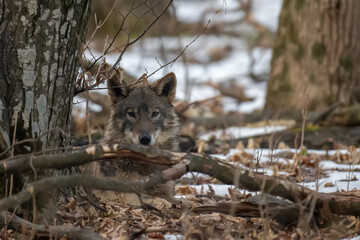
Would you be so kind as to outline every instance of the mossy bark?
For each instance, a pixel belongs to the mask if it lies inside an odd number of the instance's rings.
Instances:
[[[331,1],[309,0],[284,0],[279,20],[279,25],[276,38],[271,65],[271,75],[268,85],[265,109],[302,109],[305,105],[306,99],[308,99],[308,109],[313,110],[325,109],[335,102],[340,102],[349,105],[360,102],[360,45],[358,39],[360,28],[360,1],[354,0]]]
[[[28,139],[39,139],[15,147],[15,153],[26,153],[69,145],[67,135],[70,131],[70,120],[72,104],[79,65],[80,46],[84,40],[90,9],[90,0],[64,1],[15,0],[0,0],[0,131],[0,152],[6,149],[12,144],[13,138],[17,141]],[[17,129],[14,137],[14,128]],[[38,178],[41,173],[37,172]],[[7,157],[4,154],[1,158]],[[28,179],[33,178],[33,174]]]

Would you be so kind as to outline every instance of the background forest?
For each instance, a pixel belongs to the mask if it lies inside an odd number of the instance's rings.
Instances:
[[[308,0],[215,0],[133,1],[121,0],[58,2],[0,0],[0,45],[1,53],[0,84],[0,239],[289,239],[358,239],[360,231],[359,165],[360,157],[360,72],[360,45],[358,39],[360,16],[360,2],[353,0],[312,1]],[[177,90],[174,106],[182,124],[179,138],[181,154],[133,145],[101,145],[111,108],[106,81],[119,73],[125,86],[156,80],[173,71],[177,77]],[[170,168],[138,181],[115,181],[94,178],[80,173],[79,166],[98,160],[120,161],[132,158],[142,162],[162,165]],[[140,193],[167,180],[175,180],[175,196],[184,203],[146,205]],[[140,205],[98,199],[90,193],[91,188],[138,193]]]

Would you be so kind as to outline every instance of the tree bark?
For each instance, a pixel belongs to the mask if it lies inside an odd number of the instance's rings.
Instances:
[[[268,84],[265,108],[270,109],[284,108],[291,109],[303,109],[308,98],[307,108],[311,110],[323,109],[338,101],[348,105],[360,102],[360,78],[360,45],[358,39],[358,34],[360,30],[360,1],[354,0],[338,0],[324,1],[302,0],[284,0],[279,20],[279,25],[276,38],[271,65],[271,76]]]
[[[9,151],[0,158],[8,157],[12,153],[29,153],[46,149],[62,147],[68,145],[72,104],[79,65],[80,47],[84,40],[90,9],[90,0],[64,1],[15,0],[0,0],[0,149],[0,153],[10,147],[14,141],[24,143],[15,145],[14,152]],[[55,208],[48,192],[36,199],[37,209],[52,212]],[[14,175],[14,192],[22,188],[24,182],[36,178],[36,173],[25,176]],[[0,179],[0,197],[5,191],[5,179]],[[61,195],[55,195],[57,191],[52,191],[55,202]],[[51,216],[45,213],[46,218]]]
[[[52,147],[66,146],[68,142],[63,133],[69,133],[71,110],[78,69],[78,62],[80,50],[80,45],[83,41],[90,11],[90,0],[66,1],[12,0],[0,0],[0,52],[0,137],[1,151],[11,146],[15,125],[17,130],[15,138],[19,140],[37,138],[41,139],[36,143],[37,151]],[[30,152],[34,149],[35,143],[21,146],[20,152]]]

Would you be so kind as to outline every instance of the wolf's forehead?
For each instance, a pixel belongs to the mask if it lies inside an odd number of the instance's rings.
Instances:
[[[140,109],[140,108],[144,109],[161,108],[167,107],[168,104],[164,103],[166,102],[158,96],[151,90],[144,90],[136,89],[126,98],[122,101],[122,106],[128,108],[135,108]]]
[[[164,106],[160,102],[155,99],[149,99],[143,98],[141,99],[129,99],[130,101],[129,100],[127,104],[124,105],[130,108],[139,109],[146,110],[144,109],[161,108]]]

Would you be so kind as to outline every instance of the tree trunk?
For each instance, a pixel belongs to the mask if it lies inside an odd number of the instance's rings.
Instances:
[[[323,109],[335,102],[341,102],[348,105],[360,102],[360,47],[358,34],[360,30],[360,0],[333,0],[327,1],[315,0],[284,0],[279,20],[279,25],[276,38],[271,65],[271,76],[268,84],[265,108],[270,109],[284,108],[291,109],[302,109],[308,99],[308,109],[313,110]]]
[[[26,139],[37,139],[20,145],[16,145],[15,153],[26,153],[65,146],[68,144],[68,137],[70,130],[70,120],[76,81],[79,65],[80,46],[84,41],[85,32],[90,11],[90,0],[64,1],[15,0],[0,0],[0,129],[0,153],[12,145],[13,139],[20,141]],[[48,212],[43,215],[48,214],[53,205],[49,193],[45,193],[46,196],[37,196],[36,204]],[[15,177],[14,192],[23,186],[25,180],[36,178],[36,172],[24,177]],[[5,180],[0,178],[0,193],[5,191]],[[11,151],[6,155],[0,157],[3,158],[10,155]]]
[[[77,75],[80,45],[83,41],[89,13],[90,0],[66,1],[15,0],[0,0],[0,30],[1,34],[0,43],[1,58],[0,69],[0,138],[1,150],[5,149],[11,145],[14,126],[16,126],[16,140],[39,138],[37,147],[39,151],[51,147],[67,146],[67,139],[59,129],[69,134],[71,110]],[[34,144],[22,147],[21,152],[32,151]]]

